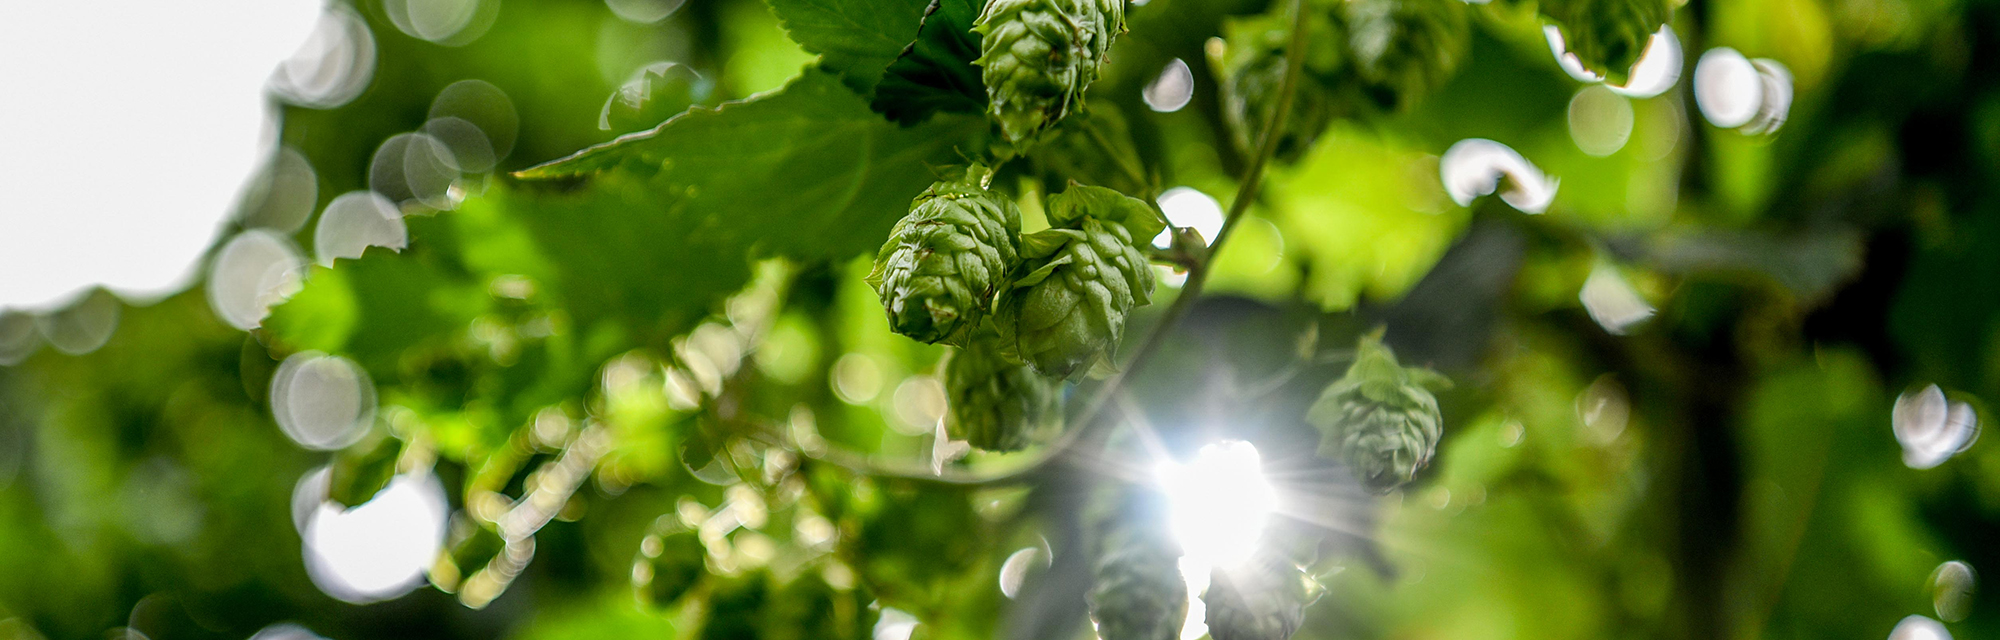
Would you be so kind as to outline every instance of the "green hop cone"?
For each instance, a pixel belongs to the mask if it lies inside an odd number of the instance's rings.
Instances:
[[[973,447],[993,451],[1017,451],[1034,442],[1059,416],[1059,384],[1005,358],[998,336],[981,332],[967,346],[954,353],[946,366],[946,381],[951,417],[947,426],[951,437],[968,441]]]
[[[1453,77],[1470,46],[1470,29],[1465,6],[1458,0],[1309,0],[1305,15],[1307,34],[1300,75],[1294,86],[1292,107],[1277,140],[1274,157],[1285,162],[1296,162],[1335,119],[1405,111]],[[1282,5],[1268,14],[1229,20],[1224,29],[1224,46],[1211,52],[1211,64],[1223,80],[1223,114],[1241,150],[1253,151],[1282,93],[1292,21]]]
[[[1540,5],[1540,12],[1551,20],[1560,31],[1567,51],[1575,55],[1582,66],[1614,85],[1624,85],[1631,70],[1650,42],[1650,38],[1670,20],[1673,12],[1673,0],[1544,0]]]
[[[981,57],[974,63],[981,67],[991,113],[1010,142],[1029,141],[1083,103],[1085,89],[1094,81],[1114,39],[1125,31],[1125,0],[988,0],[973,29],[982,36]]]
[[[1209,48],[1209,62],[1221,82],[1222,113],[1238,148],[1246,153],[1254,153],[1282,92],[1291,21],[1281,8],[1262,15],[1230,19],[1224,24],[1223,46]],[[1339,115],[1335,88],[1346,71],[1344,47],[1335,46],[1337,31],[1326,10],[1307,12],[1308,27],[1307,48],[1301,76],[1294,87],[1292,107],[1276,142],[1274,157],[1283,162],[1296,162]]]
[[[897,223],[878,254],[868,280],[878,294],[894,331],[925,343],[962,344],[987,311],[996,292],[1004,285],[1019,260],[1020,209],[1009,199],[990,192],[973,181],[979,170],[970,170],[966,180],[936,183],[913,201],[911,211]]]
[[[1278,553],[1262,552],[1237,567],[1218,567],[1212,571],[1210,585],[1203,598],[1206,611],[1205,622],[1213,640],[1286,640],[1297,630],[1303,620],[1304,608],[1317,599],[1318,586],[1297,566]]]
[[[1465,3],[1460,0],[1347,0],[1340,3],[1339,21],[1344,27],[1348,51],[1357,75],[1364,83],[1365,91],[1376,107],[1389,111],[1406,109],[1440,87],[1454,75],[1470,47],[1470,31]]]
[[[1015,338],[1019,356],[1037,371],[1058,378],[1071,376],[1078,368],[1110,350],[1121,339],[1127,314],[1136,306],[1147,303],[1154,277],[1144,257],[1132,245],[1132,238],[1124,228],[1090,219],[1082,222],[1080,229],[1053,229],[1037,234],[1039,242],[1060,242],[1059,248],[1018,284],[1018,289],[1001,301],[1002,320]]]
[[[1097,626],[1097,636],[1103,640],[1174,640],[1178,638],[1187,614],[1188,596],[1178,563],[1181,552],[1165,535],[1165,531],[1155,523],[1150,527],[1135,523],[1108,523],[1110,530],[1106,532],[1089,597],[1090,614]]]
[[[1357,478],[1375,490],[1385,492],[1412,480],[1417,471],[1428,465],[1441,436],[1442,420],[1437,400],[1428,387],[1448,385],[1444,377],[1425,369],[1402,367],[1377,335],[1362,338],[1353,364],[1343,377],[1327,387],[1308,411],[1306,419],[1323,433],[1318,455],[1343,461]]]
[[[995,321],[1004,344],[1013,348],[1013,353],[1043,375],[1064,378],[1110,351],[1122,337],[1128,313],[1135,308],[1149,303],[1155,277],[1147,259],[1134,244],[1135,238],[1149,239],[1165,226],[1156,213],[1144,203],[1106,188],[1074,185],[1049,200],[1049,219],[1056,227],[1023,237],[1023,254],[1031,270],[1014,284],[1013,290],[1001,296]]]
[[[1225,76],[1223,114],[1239,148],[1247,153],[1255,151],[1281,91],[1286,60],[1281,50],[1263,52]],[[1295,162],[1306,153],[1337,116],[1330,94],[1315,78],[1302,78],[1294,92],[1293,104],[1275,143],[1274,158],[1284,162]]]

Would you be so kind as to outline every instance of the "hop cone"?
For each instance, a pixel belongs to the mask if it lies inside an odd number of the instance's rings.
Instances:
[[[1007,140],[1019,142],[1031,139],[1082,103],[1085,90],[1094,79],[1116,36],[1125,31],[1124,0],[988,0],[973,29],[982,36],[982,55],[975,63],[981,67],[989,101],[989,112],[997,119]]]
[[[1318,455],[1342,459],[1360,480],[1379,491],[1387,491],[1412,480],[1416,472],[1429,463],[1441,435],[1441,416],[1437,401],[1427,386],[1446,384],[1442,377],[1428,370],[1402,367],[1377,335],[1363,338],[1357,351],[1356,360],[1345,375],[1326,388],[1307,414],[1307,420],[1323,433]]]
[[[1176,640],[1187,615],[1188,595],[1178,565],[1180,550],[1163,536],[1164,532],[1155,527],[1151,530],[1128,523],[1113,524],[1107,533],[1095,572],[1095,583],[1089,595],[1090,614],[1097,624],[1097,636],[1103,640]]]
[[[1451,78],[1469,49],[1470,31],[1464,3],[1460,0],[1350,0],[1341,3],[1340,23],[1344,25],[1349,54],[1356,72],[1376,106],[1391,111],[1406,108],[1438,88]]]
[[[1297,161],[1334,119],[1407,109],[1450,79],[1469,48],[1470,31],[1463,3],[1457,0],[1309,0],[1302,74],[1295,85],[1292,109],[1279,136],[1275,157],[1286,162]],[[1213,61],[1224,81],[1223,112],[1241,148],[1252,151],[1281,94],[1291,19],[1279,12],[1230,21],[1226,28],[1224,53]]]
[[[946,384],[949,396],[951,417],[948,427],[951,437],[966,440],[974,447],[994,451],[1014,451],[1026,447],[1058,414],[1058,383],[1036,374],[1021,364],[1008,361],[1002,354],[998,337],[983,332],[952,356],[946,368]]]
[[[1155,277],[1147,260],[1133,244],[1133,237],[1127,227],[1088,216],[1077,221],[1077,228],[1052,229],[1035,234],[1033,242],[1057,247],[1034,271],[1016,283],[1016,289],[1001,299],[998,321],[1003,338],[1011,338],[1019,357],[1040,373],[1059,378],[1070,376],[1081,366],[1109,350],[1121,339],[1127,315],[1134,307],[1149,303]]]
[[[1010,200],[990,193],[968,179],[963,181],[937,183],[914,200],[911,211],[894,228],[879,252],[868,280],[883,302],[892,330],[922,342],[961,344],[990,307],[994,294],[1002,287],[1019,260],[1020,211]]]
[[[1209,62],[1221,85],[1222,113],[1240,150],[1253,153],[1282,92],[1291,25],[1290,16],[1280,8],[1268,14],[1228,19],[1223,27],[1223,46],[1208,48]],[[1275,158],[1289,163],[1298,160],[1339,114],[1334,87],[1346,69],[1344,47],[1335,46],[1337,30],[1329,19],[1331,11],[1311,10],[1307,14],[1307,47],[1301,76],[1295,87],[1292,107],[1277,140]]]
[[[1316,589],[1304,572],[1279,553],[1259,553],[1240,567],[1218,568],[1212,572],[1210,585],[1203,598],[1206,610],[1205,622],[1213,640],[1285,640],[1300,626],[1306,606],[1316,599]]]
[[[1623,84],[1653,35],[1672,17],[1672,0],[1544,0],[1539,8],[1561,31],[1567,50],[1576,55],[1583,66],[1614,84]]]
[[[1225,76],[1223,114],[1235,137],[1238,147],[1247,152],[1255,151],[1282,89],[1282,78],[1286,68],[1286,59],[1282,50],[1266,50],[1252,54],[1253,58]],[[1337,116],[1330,93],[1317,78],[1303,77],[1295,88],[1292,106],[1276,144],[1274,157],[1285,162],[1297,162]]]

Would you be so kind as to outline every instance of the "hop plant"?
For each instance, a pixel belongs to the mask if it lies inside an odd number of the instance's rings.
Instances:
[[[1059,385],[1004,357],[998,335],[980,332],[966,346],[953,354],[945,369],[951,419],[947,426],[951,437],[968,441],[973,447],[994,451],[1016,451],[1032,443],[1059,414]]]
[[[1318,585],[1294,564],[1279,553],[1262,552],[1238,567],[1217,568],[1212,571],[1210,585],[1203,598],[1206,611],[1205,622],[1213,640],[1286,640],[1301,625],[1305,607],[1317,599]]]
[[[1121,339],[1127,315],[1132,309],[1149,303],[1154,279],[1149,262],[1134,244],[1134,238],[1150,238],[1165,227],[1157,213],[1144,203],[1106,188],[1074,185],[1049,200],[1049,221],[1058,226],[1023,238],[1023,254],[1029,270],[1000,300],[995,322],[1003,342],[1020,359],[1044,375],[1061,378],[1071,376],[1079,367],[1104,355]]]
[[[1539,9],[1561,31],[1567,51],[1574,54],[1582,66],[1613,84],[1623,84],[1653,35],[1667,23],[1673,13],[1673,0],[1543,0]]]
[[[1305,15],[1307,34],[1300,75],[1294,86],[1292,108],[1279,135],[1274,157],[1289,163],[1302,156],[1334,119],[1408,109],[1451,78],[1469,48],[1470,31],[1463,3],[1453,0],[1310,0]],[[1282,92],[1292,20],[1278,9],[1272,13],[1230,21],[1225,27],[1225,46],[1210,59],[1224,83],[1223,113],[1241,149],[1253,150]]]
[[[1184,623],[1188,607],[1188,594],[1178,566],[1181,550],[1164,536],[1164,528],[1131,521],[1108,522],[1089,600],[1090,613],[1097,626],[1097,635],[1104,640],[1176,640]]]
[[[1125,32],[1125,0],[988,0],[973,29],[981,35],[981,57],[974,63],[981,67],[991,113],[1009,142],[1029,141],[1082,103],[1085,90],[1095,78],[1116,36]]]
[[[977,168],[958,181],[936,183],[914,200],[910,212],[896,224],[877,256],[867,280],[879,296],[894,331],[925,343],[961,344],[989,310],[995,296],[1019,262],[1020,213],[1013,201],[989,192],[977,182]]]
[[[1224,74],[1223,114],[1239,148],[1249,153],[1255,150],[1280,96],[1287,61],[1281,49],[1260,49],[1248,55],[1250,59]],[[1337,116],[1330,91],[1318,78],[1304,77],[1295,89],[1292,106],[1274,148],[1274,157],[1285,162],[1297,162]]]
[[[1224,24],[1223,46],[1208,49],[1210,65],[1222,83],[1222,113],[1240,150],[1254,152],[1283,89],[1291,20],[1280,11],[1261,15],[1232,19]],[[1277,140],[1274,157],[1285,162],[1294,162],[1305,153],[1333,120],[1340,116],[1336,96],[1347,72],[1344,48],[1333,43],[1339,31],[1329,19],[1333,12],[1316,10],[1307,12],[1307,47],[1302,65],[1302,74],[1294,88],[1292,107]]]
[[[1412,480],[1416,472],[1428,465],[1441,435],[1442,422],[1438,403],[1428,387],[1448,385],[1444,377],[1425,369],[1402,367],[1378,334],[1364,337],[1357,348],[1356,359],[1344,376],[1327,387],[1308,411],[1306,419],[1323,433],[1318,455],[1343,460],[1361,481],[1383,493]]]
[[[1452,78],[1469,49],[1470,35],[1465,3],[1459,0],[1348,0],[1339,4],[1350,59],[1369,96],[1377,107],[1390,111],[1408,108]]]

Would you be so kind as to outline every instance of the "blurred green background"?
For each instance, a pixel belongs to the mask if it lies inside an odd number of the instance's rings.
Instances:
[[[906,128],[878,119],[825,72],[772,6],[753,0],[362,0],[328,6],[333,43],[279,86],[282,148],[211,255],[210,277],[183,293],[137,305],[101,292],[68,309],[0,319],[0,638],[497,637],[903,638],[917,619],[928,638],[1090,637],[1059,584],[1085,478],[1058,473],[1021,487],[972,487],[858,475],[814,456],[830,448],[920,470],[933,460],[943,350],[892,335],[861,275],[899,209],[982,123],[951,112]],[[1134,388],[1139,411],[1183,455],[1217,436],[1254,441],[1272,466],[1309,455],[1316,437],[1297,417],[1338,367],[1307,366],[1252,402],[1230,392],[1295,368],[1302,335],[1331,350],[1380,324],[1403,359],[1451,375],[1439,460],[1411,488],[1354,504],[1351,528],[1368,541],[1329,574],[1298,638],[1886,638],[1907,615],[1942,619],[1953,638],[2000,637],[2000,599],[1975,576],[2000,565],[2000,449],[1975,441],[1945,460],[1892,430],[1894,406],[1933,384],[1977,418],[2000,392],[2000,104],[2000,5],[1988,0],[1689,0],[1673,17],[1681,79],[1657,97],[1624,97],[1561,70],[1531,4],[1475,5],[1470,53],[1449,84],[1408,113],[1337,122],[1298,162],[1274,166],[1264,193],[1217,261],[1210,290]],[[1226,18],[1265,11],[1258,0],[1153,0],[1135,6],[1091,103],[1124,119],[1149,174],[1227,204],[1244,161],[1226,133],[1207,48]],[[443,543],[444,558],[373,577],[309,571],[322,496],[358,505],[398,471],[412,483],[377,525]],[[1789,113],[1773,133],[1714,126],[1698,108],[1697,60],[1717,46],[1781,63],[1789,73]],[[1460,207],[1439,184],[1439,155],[1466,137],[1502,141],[1561,183],[1548,213],[1530,217],[1488,198]],[[657,124],[693,106],[685,135],[592,180],[522,183],[509,174]],[[224,284],[279,276],[218,267],[241,231],[284,260],[316,259],[286,304],[248,333],[230,318],[260,304]],[[739,170],[772,145],[853,153],[845,139],[868,140],[859,195],[825,188],[849,168],[790,160]],[[1054,551],[1045,598],[1003,596],[998,575],[1016,549]],[[792,130],[779,118],[700,116],[711,106],[783,89],[764,103],[831,114]],[[1192,101],[1168,112],[1146,102],[1148,87],[1177,59],[1187,65]],[[345,410],[364,426],[348,440],[301,447],[313,411]],[[354,394],[297,409],[273,377],[335,386]],[[353,213],[371,189],[408,215],[391,225]],[[971,454],[957,467],[1004,470],[1023,454]]]

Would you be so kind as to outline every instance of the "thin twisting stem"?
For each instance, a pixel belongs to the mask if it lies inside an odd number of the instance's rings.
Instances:
[[[1020,467],[997,474],[974,474],[950,470],[935,475],[926,470],[887,469],[860,461],[821,456],[818,460],[870,475],[963,485],[1009,484],[1037,474],[1051,462],[1065,457],[1087,434],[1101,427],[1106,410],[1124,391],[1128,380],[1142,369],[1203,292],[1213,256],[1219,252],[1258,195],[1267,163],[1273,156],[1293,105],[1293,99],[1302,71],[1307,34],[1303,0],[1290,1],[1291,34],[1286,49],[1286,68],[1280,84],[1279,98],[1258,138],[1259,144],[1243,176],[1220,231],[1209,245],[1207,256],[1188,268],[1188,276],[1177,296],[1119,370],[1094,389],[1086,407],[1071,420],[1071,428],[1038,457]]]

